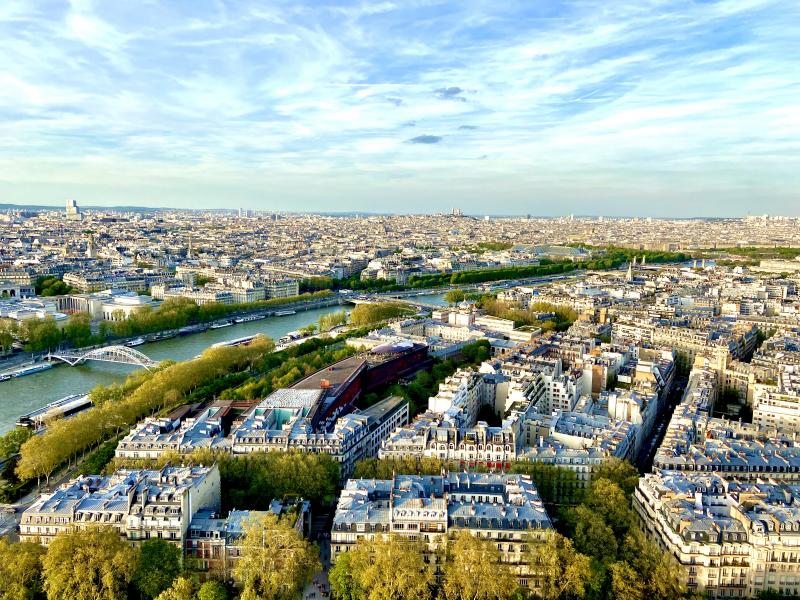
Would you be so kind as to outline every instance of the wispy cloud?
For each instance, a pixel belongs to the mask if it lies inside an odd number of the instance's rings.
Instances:
[[[442,136],[426,134],[409,139],[408,142],[414,144],[436,144],[442,141]]]
[[[150,0],[145,11],[126,3],[79,0],[7,0],[0,5],[0,192],[6,200],[60,202],[65,195],[89,200],[217,205],[224,191],[256,206],[267,187],[288,207],[322,208],[331,194],[356,206],[375,207],[370,189],[394,207],[401,198],[406,210],[429,209],[436,202],[481,207],[489,194],[509,212],[533,212],[529,198],[546,198],[566,212],[666,212],[683,209],[705,213],[745,212],[756,199],[760,210],[798,212],[800,181],[800,72],[796,67],[800,34],[800,6],[792,0],[636,1],[573,0],[549,3],[481,3],[426,0],[274,3],[266,7],[255,0],[180,3]],[[309,175],[318,178],[319,187],[303,183]],[[438,144],[434,153],[414,146]],[[408,139],[411,125],[421,134]]]

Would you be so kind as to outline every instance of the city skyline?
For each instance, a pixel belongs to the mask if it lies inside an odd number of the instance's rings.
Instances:
[[[237,207],[281,211],[400,213],[448,212],[454,206],[468,214],[690,216],[798,215],[800,124],[794,103],[800,79],[790,60],[796,48],[798,6],[790,2],[762,1],[616,3],[613,15],[599,3],[562,2],[532,7],[516,2],[488,8],[477,3],[271,3],[148,3],[148,10],[77,0],[70,2],[5,2],[0,9],[2,63],[0,202],[62,206],[67,197],[86,205],[128,205],[183,208]]]

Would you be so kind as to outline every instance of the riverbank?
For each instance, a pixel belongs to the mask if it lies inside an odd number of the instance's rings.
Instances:
[[[0,382],[0,434],[11,429],[19,416],[71,394],[81,394],[87,392],[97,385],[106,385],[121,381],[134,369],[130,366],[108,363],[90,363],[74,367],[61,366],[33,375]],[[233,325],[219,329],[206,329],[205,331],[142,344],[135,348],[154,360],[186,360],[194,357],[213,344],[251,335],[262,334],[276,340],[313,322],[317,322],[321,316],[341,310],[337,299],[336,303],[329,306],[300,308],[294,315],[278,316]],[[25,358],[30,361],[30,354]]]

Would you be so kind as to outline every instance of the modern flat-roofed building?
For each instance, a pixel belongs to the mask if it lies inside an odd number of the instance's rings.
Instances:
[[[182,547],[192,517],[201,508],[220,509],[220,477],[218,467],[214,465],[208,467],[165,467],[159,470],[134,470],[122,469],[109,476],[92,475],[82,476],[63,485],[53,493],[41,495],[22,515],[20,526],[21,541],[37,542],[47,546],[58,533],[75,528],[84,528],[92,526],[108,526],[113,528],[126,540],[136,542],[152,539],[162,539]]]
[[[294,450],[330,454],[339,463],[343,477],[349,476],[358,460],[376,456],[382,442],[396,428],[406,424],[408,420],[408,404],[402,397],[390,397],[365,410],[346,414],[337,418],[329,430],[322,422],[315,426],[310,416],[325,396],[325,390],[299,389],[284,389],[276,391],[256,406],[240,425],[230,434],[233,453],[245,453]]]

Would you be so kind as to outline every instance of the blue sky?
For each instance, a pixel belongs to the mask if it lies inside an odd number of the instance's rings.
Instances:
[[[0,5],[0,202],[61,204],[69,196],[85,204],[400,212],[428,212],[459,207],[469,213],[690,215],[800,214],[800,3],[795,0],[480,1],[260,2],[245,0],[71,0],[1,0]]]

